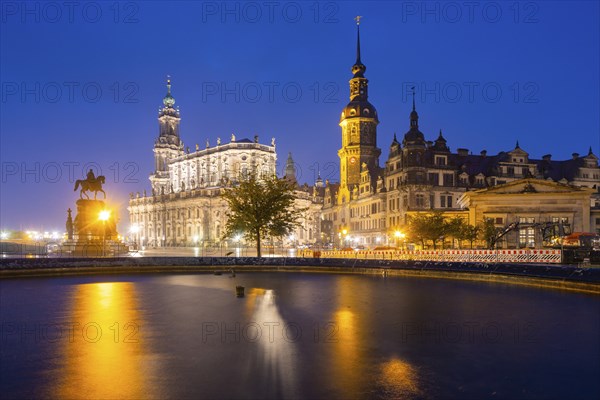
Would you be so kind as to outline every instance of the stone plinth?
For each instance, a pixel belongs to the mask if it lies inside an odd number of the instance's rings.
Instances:
[[[100,200],[89,200],[81,199],[76,202],[77,208],[77,212],[74,220],[71,224],[69,221],[71,215],[70,211],[67,223],[67,228],[69,232],[69,239],[64,242],[61,247],[61,251],[65,254],[88,257],[114,255],[123,253],[124,246],[119,242],[116,227],[117,216],[112,211],[106,221],[100,220],[100,213],[108,210],[104,201]]]
[[[86,242],[100,242],[104,240],[117,240],[116,221],[116,217],[113,212],[106,221],[100,221],[100,213],[107,209],[104,201],[100,200],[87,200],[81,199],[76,202],[77,208],[77,213],[74,222],[74,239],[79,243]]]

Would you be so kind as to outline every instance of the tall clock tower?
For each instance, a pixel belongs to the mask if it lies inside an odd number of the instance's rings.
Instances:
[[[368,100],[368,81],[365,77],[366,66],[362,64],[360,50],[360,17],[357,17],[357,55],[356,61],[352,68],[353,77],[349,80],[350,88],[350,101],[342,111],[339,125],[342,130],[342,146],[338,153],[340,160],[340,186],[338,198],[338,204],[349,201],[353,188],[360,183],[361,166],[365,165],[369,170],[374,172],[379,166],[379,158],[381,151],[377,146],[376,141],[377,137],[376,130],[379,122],[376,109]]]

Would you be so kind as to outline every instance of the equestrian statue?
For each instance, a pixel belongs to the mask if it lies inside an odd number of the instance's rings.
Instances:
[[[75,185],[74,192],[81,186],[80,193],[80,198],[83,199],[83,195],[90,199],[89,195],[85,192],[94,192],[94,200],[96,200],[97,192],[102,192],[104,195],[104,199],[106,199],[106,194],[102,188],[102,186],[105,182],[105,177],[102,175],[95,177],[94,173],[91,168],[87,174],[87,179],[83,180],[76,180]]]

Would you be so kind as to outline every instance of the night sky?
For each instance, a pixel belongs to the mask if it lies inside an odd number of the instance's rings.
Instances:
[[[165,92],[166,75],[172,76],[172,92],[182,113],[181,136],[186,146],[204,148],[207,138],[213,146],[218,136],[226,143],[234,132],[238,139],[258,134],[263,144],[276,137],[280,174],[290,151],[298,165],[299,181],[313,183],[317,167],[324,179],[339,180],[337,151],[341,144],[339,116],[348,99],[348,82],[356,48],[356,15],[361,15],[361,49],[369,85],[369,99],[379,113],[378,142],[384,164],[394,132],[401,136],[407,131],[410,106],[409,87],[415,86],[421,131],[433,141],[441,128],[452,151],[461,146],[477,154],[485,148],[489,155],[513,149],[516,141],[535,159],[550,153],[554,159],[568,159],[574,152],[586,154],[590,145],[596,155],[600,155],[599,2],[465,2],[389,2],[272,2],[170,2],[80,2],[72,9],[60,2],[1,2],[1,96],[1,155],[0,229],[64,230],[67,208],[73,208],[79,193],[73,192],[73,179],[82,179],[88,162],[109,179],[105,186],[110,204],[120,207],[121,230],[128,228],[126,206],[129,192],[150,190],[148,177],[153,167],[152,145],[158,134],[157,112]]]

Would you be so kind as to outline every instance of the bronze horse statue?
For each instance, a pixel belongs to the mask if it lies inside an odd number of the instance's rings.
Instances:
[[[99,175],[96,179],[92,180],[88,179],[84,180],[76,180],[75,185],[74,192],[81,186],[80,194],[80,198],[83,199],[84,194],[89,200],[90,198],[86,192],[89,191],[94,192],[94,199],[95,201],[98,192],[102,192],[104,195],[104,199],[106,199],[106,194],[102,188],[102,186],[105,182],[105,178],[103,175]]]

